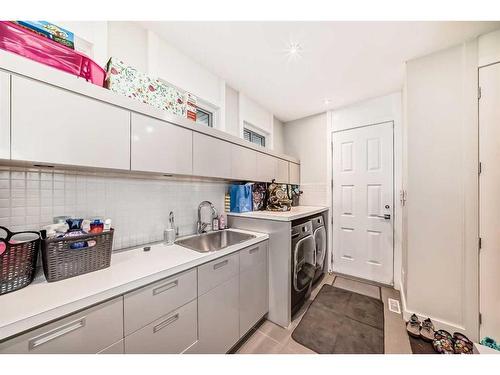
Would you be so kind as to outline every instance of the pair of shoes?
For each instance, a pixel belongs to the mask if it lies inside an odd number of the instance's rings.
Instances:
[[[456,331],[452,336],[448,331],[444,330],[439,330],[435,332],[434,338],[432,342],[433,347],[435,351],[441,354],[473,354],[473,345],[472,341],[462,334]]]
[[[421,323],[415,313],[410,318],[406,325],[407,331],[410,336],[417,338],[421,338],[426,341],[432,341],[434,338],[434,326],[432,322],[429,318],[426,319]]]
[[[484,337],[480,342],[480,344],[491,348],[496,350],[500,351],[500,344],[496,342],[493,338],[488,337]]]

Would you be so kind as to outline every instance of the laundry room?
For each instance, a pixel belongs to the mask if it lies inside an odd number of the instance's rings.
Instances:
[[[260,1],[240,10],[227,0],[162,5],[124,0],[119,6],[90,0],[86,8],[71,11],[50,0],[46,2],[25,1],[5,7],[0,18],[0,360],[8,366],[34,365],[41,359],[52,370],[56,361],[73,366],[83,357],[82,372],[108,365],[135,373],[161,366],[197,371],[204,359],[214,371],[307,371],[336,365],[367,366],[386,372],[399,361],[414,369],[456,361],[476,369],[500,360],[500,169],[500,13],[484,0],[484,7],[414,3],[408,9],[391,0],[385,8],[363,0],[348,4],[315,0],[308,5],[292,0],[287,8],[274,1]]]

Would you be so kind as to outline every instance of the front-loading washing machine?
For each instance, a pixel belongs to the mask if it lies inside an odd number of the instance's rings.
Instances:
[[[323,216],[318,216],[311,219],[312,223],[313,235],[315,242],[315,274],[313,280],[313,284],[317,282],[323,275],[326,257],[327,247],[327,235],[325,226]]]
[[[292,262],[291,283],[291,310],[292,316],[298,311],[310,294],[310,289],[315,275],[316,265],[315,255],[316,251],[315,242],[313,234],[312,221],[308,221],[292,227],[291,232],[291,258]]]

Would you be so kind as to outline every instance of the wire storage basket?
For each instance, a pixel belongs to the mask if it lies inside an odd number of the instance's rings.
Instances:
[[[42,261],[44,273],[48,282],[53,282],[77,276],[109,267],[111,262],[112,245],[114,230],[112,229],[101,233],[59,238],[44,238],[42,241]]]
[[[12,232],[5,227],[0,226],[0,295],[8,293],[25,287],[33,281],[35,274],[37,258],[40,245],[40,232],[29,231],[23,232]]]

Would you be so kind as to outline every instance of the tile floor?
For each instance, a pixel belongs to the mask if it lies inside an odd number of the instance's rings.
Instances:
[[[309,299],[295,316],[289,327],[285,329],[271,322],[266,320],[260,325],[254,328],[252,332],[236,351],[236,354],[314,354],[316,353],[294,341],[291,336],[292,332],[296,327],[321,288],[323,284],[328,284],[372,297],[377,298],[382,298],[384,305],[384,313],[385,323],[384,327],[385,347],[386,354],[411,354],[411,350],[402,315],[389,311],[387,298],[392,298],[400,301],[400,296],[398,291],[387,287],[381,287],[331,274],[327,274],[320,283],[316,285]]]

